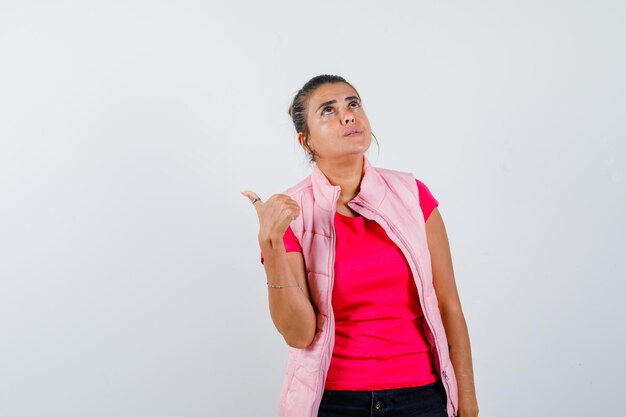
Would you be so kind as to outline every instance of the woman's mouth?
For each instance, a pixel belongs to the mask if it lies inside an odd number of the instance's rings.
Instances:
[[[357,129],[351,129],[344,133],[344,136],[349,137],[357,136],[361,134],[363,132]]]

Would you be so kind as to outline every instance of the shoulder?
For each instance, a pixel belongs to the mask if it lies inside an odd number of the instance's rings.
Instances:
[[[428,219],[430,215],[439,204],[438,200],[435,198],[429,188],[420,180],[416,178],[415,180],[417,187],[419,198],[420,206],[424,214],[424,220]]]
[[[427,197],[434,198],[431,191],[427,185],[422,181],[416,178],[415,179],[415,180],[420,197]]]
[[[282,194],[286,194],[295,199],[297,199],[302,196],[312,191],[312,184],[311,175],[309,175],[294,185],[289,187],[282,192]]]
[[[388,178],[396,178],[409,179],[414,178],[414,174],[412,172],[397,170],[386,168],[378,167],[374,167],[374,170],[378,172],[381,176]]]
[[[417,198],[416,176],[411,172],[386,168],[374,167],[375,170],[385,182],[386,186],[404,195],[409,195]]]
[[[402,190],[401,194],[407,198],[412,203],[418,202],[424,213],[428,216],[439,203],[425,183],[416,177],[414,173],[405,171],[394,170],[385,168],[376,168],[376,170],[386,182],[387,186],[391,186],[397,190]]]
[[[430,193],[430,191],[429,189],[424,182],[419,179],[415,178],[415,181],[420,194],[425,192],[426,193]]]

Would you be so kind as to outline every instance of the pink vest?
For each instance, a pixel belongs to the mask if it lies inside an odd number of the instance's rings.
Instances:
[[[313,173],[283,193],[292,197],[300,206],[302,214],[289,225],[301,244],[307,272],[307,279],[317,317],[317,330],[312,343],[305,349],[290,348],[281,391],[279,417],[317,417],[334,345],[335,324],[331,300],[334,274],[335,234],[333,221],[341,188],[331,184],[315,163]],[[449,355],[447,340],[433,285],[430,255],[427,245],[425,223],[421,210],[414,174],[374,167],[364,155],[364,172],[359,193],[354,199],[347,203],[349,207],[363,216],[380,224],[390,238],[401,250],[409,263],[416,285],[424,317],[424,331],[432,350],[437,368],[447,393],[447,409],[449,417],[457,414],[458,398],[456,377]]]

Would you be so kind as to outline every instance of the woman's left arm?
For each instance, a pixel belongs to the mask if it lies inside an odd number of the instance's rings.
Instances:
[[[470,341],[467,327],[456,286],[450,249],[446,231],[442,218],[436,207],[427,219],[426,226],[428,245],[431,257],[433,276],[433,282],[449,346],[450,356],[457,380],[459,399],[458,417],[476,417],[479,410],[475,390]]]

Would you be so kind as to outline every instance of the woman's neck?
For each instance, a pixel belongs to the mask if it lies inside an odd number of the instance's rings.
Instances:
[[[358,155],[354,157],[346,157],[340,161],[334,160],[330,162],[323,160],[318,160],[316,163],[332,185],[340,186],[341,192],[338,203],[344,205],[358,194],[360,190],[360,185],[363,175],[364,155]]]

